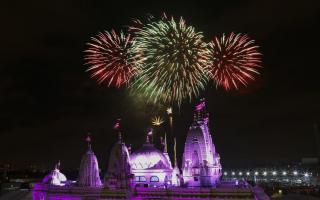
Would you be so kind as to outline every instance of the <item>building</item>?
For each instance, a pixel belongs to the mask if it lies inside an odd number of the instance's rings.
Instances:
[[[221,175],[221,171],[220,156],[216,152],[209,129],[208,125],[209,121],[209,115],[206,111],[206,105],[203,99],[196,107],[194,116],[194,120],[192,124],[189,129],[187,136],[186,141],[184,148],[183,160],[182,165],[184,183],[188,186],[195,186],[206,187],[215,186],[219,180]]]
[[[66,176],[62,173],[61,173],[59,169],[60,165],[60,162],[56,164],[54,169],[47,175],[44,177],[43,182],[44,183],[50,185],[64,186],[65,185],[67,180]]]
[[[111,150],[107,172],[105,176],[105,187],[113,189],[118,188],[125,189],[131,187],[132,177],[132,176],[129,153],[128,149],[125,144],[122,140],[120,131],[119,133],[119,139],[117,143],[115,144]]]
[[[189,129],[185,144],[182,162],[182,174],[178,166],[176,155],[176,139],[174,142],[174,159],[173,166],[168,153],[166,137],[163,150],[159,150],[150,142],[149,133],[147,135],[146,140],[142,147],[132,153],[125,144],[122,139],[118,122],[116,127],[119,132],[119,138],[113,147],[110,154],[107,171],[104,178],[104,183],[101,182],[99,174],[98,162],[90,143],[91,139],[87,137],[88,149],[81,160],[79,176],[78,181],[68,181],[62,174],[57,166],[44,182],[35,185],[33,189],[33,196],[34,200],[46,199],[55,200],[62,200],[71,199],[75,200],[86,199],[181,199],[244,199],[248,200],[261,199],[269,199],[260,188],[254,188],[244,181],[220,181],[222,167],[221,167],[219,154],[216,152],[208,126],[209,119],[209,115],[206,111],[205,100],[200,100],[202,101],[195,107],[194,120]]]
[[[170,159],[167,152],[165,147],[163,152],[154,147],[154,145],[149,142],[148,135],[146,142],[142,147],[142,148],[136,151],[130,156],[131,162],[132,173],[134,177],[133,184],[134,187],[166,187],[172,183],[172,176],[173,170]]]
[[[99,167],[97,159],[93,151],[92,151],[90,142],[91,140],[89,136],[87,138],[88,143],[88,147],[87,151],[83,156],[81,160],[79,172],[79,177],[78,184],[85,187],[98,187],[102,186],[102,185],[99,173]]]

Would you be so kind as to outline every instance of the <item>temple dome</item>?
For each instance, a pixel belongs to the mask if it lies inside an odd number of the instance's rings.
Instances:
[[[80,166],[79,175],[79,185],[83,186],[92,187],[98,187],[102,185],[101,182],[99,174],[99,170],[98,163],[97,159],[94,153],[91,149],[91,146],[89,146],[87,152],[83,155]]]
[[[142,148],[134,152],[131,156],[131,163],[132,169],[172,169],[171,164],[167,157],[165,156],[163,152],[162,152],[153,146],[155,145],[151,144],[147,143],[148,144],[144,144]]]
[[[45,176],[42,182],[46,184],[61,186],[65,185],[65,183],[67,180],[66,176],[60,172],[60,171],[57,166],[56,166],[54,170],[52,170],[49,174]]]

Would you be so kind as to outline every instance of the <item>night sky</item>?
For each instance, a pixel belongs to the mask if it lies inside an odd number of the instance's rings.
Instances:
[[[119,30],[130,24],[132,18],[141,18],[150,13],[158,17],[163,11],[178,17],[183,16],[188,24],[203,32],[208,42],[215,35],[232,32],[246,33],[257,42],[263,55],[261,74],[257,80],[244,89],[234,92],[226,92],[221,89],[216,90],[212,82],[202,96],[207,99],[207,106],[210,113],[210,126],[216,149],[220,154],[223,167],[238,167],[297,162],[303,157],[313,157],[317,155],[316,137],[313,130],[313,124],[320,121],[319,36],[320,7],[318,1],[269,0],[265,1],[238,1],[234,3],[223,1],[186,1],[182,2],[174,1],[144,1],[112,1],[118,4],[111,4],[106,0],[95,0],[57,1],[10,1],[2,2],[0,8],[1,29],[0,34],[0,163],[9,163],[21,166],[36,164],[52,167],[54,162],[61,159],[62,169],[75,169],[79,167],[81,157],[86,148],[84,139],[88,131],[92,134],[93,148],[98,158],[100,167],[105,170],[110,149],[118,137],[112,127],[116,118],[122,118],[124,141],[137,149],[144,142],[146,133],[150,125],[150,118],[156,114],[163,116],[166,120],[165,107],[146,105],[142,100],[130,97],[125,89],[108,88],[103,85],[99,85],[88,76],[83,58],[86,42],[100,31],[114,29]],[[174,132],[178,139],[178,155],[182,154],[186,134],[193,117],[193,107],[197,100],[174,108]],[[169,134],[168,124],[154,131],[159,135],[163,135],[165,131]]]

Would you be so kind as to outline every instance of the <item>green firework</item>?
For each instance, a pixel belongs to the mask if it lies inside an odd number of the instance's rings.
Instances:
[[[208,51],[206,43],[202,41],[203,36],[201,32],[196,32],[193,26],[187,26],[185,22],[182,18],[177,22],[172,18],[169,20],[165,19],[147,24],[139,31],[136,34],[136,40],[133,46],[133,52],[139,55],[139,59],[137,62],[139,69],[134,81],[131,87],[133,91],[144,95],[149,101],[167,103],[177,103],[179,106],[183,100],[188,99],[190,100],[194,97],[198,96],[205,87],[207,82],[207,75],[208,71],[206,63],[208,55]]]

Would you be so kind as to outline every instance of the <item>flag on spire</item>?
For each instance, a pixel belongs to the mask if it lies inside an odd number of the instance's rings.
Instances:
[[[195,106],[194,119],[194,123],[203,123],[208,124],[209,119],[209,115],[206,110],[206,107],[205,98],[201,98],[199,103]]]
[[[89,143],[91,142],[91,136],[90,138],[91,133],[88,133],[86,138],[85,141]]]
[[[149,136],[153,135],[153,129],[152,128],[150,129],[149,130],[147,134]]]
[[[204,107],[205,109],[205,100],[203,97],[200,101],[200,103],[196,105],[196,111],[201,111]]]
[[[120,118],[116,120],[116,122],[113,127],[115,130],[119,130],[120,128],[120,123],[121,119]]]

